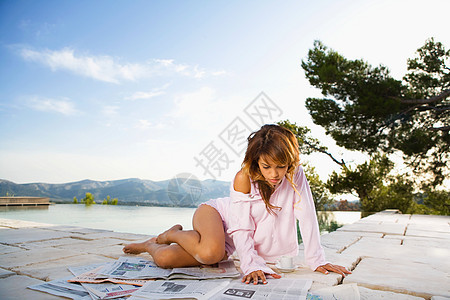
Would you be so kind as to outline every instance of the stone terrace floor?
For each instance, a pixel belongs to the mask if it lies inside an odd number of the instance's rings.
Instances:
[[[450,216],[406,215],[400,214],[395,211],[384,211],[362,219],[357,222],[343,227],[334,232],[322,236],[322,243],[328,260],[332,263],[344,265],[354,273],[343,278],[339,275],[331,273],[326,275],[300,267],[303,259],[303,250],[296,259],[296,263],[300,266],[295,272],[283,274],[289,278],[306,278],[314,280],[311,291],[334,285],[356,283],[359,289],[361,299],[431,299],[435,300],[450,299]],[[122,253],[123,245],[131,242],[146,240],[148,236],[86,228],[46,224],[0,218],[0,299],[63,299],[63,298],[28,289],[27,286],[72,275],[66,268],[116,260]]]

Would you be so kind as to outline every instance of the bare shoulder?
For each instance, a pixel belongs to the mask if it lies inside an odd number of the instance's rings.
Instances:
[[[240,192],[246,194],[250,193],[251,189],[251,187],[250,178],[241,171],[243,170],[241,170],[236,174],[234,182],[234,190],[238,192]]]

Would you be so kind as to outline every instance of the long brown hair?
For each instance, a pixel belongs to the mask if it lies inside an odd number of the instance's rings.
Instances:
[[[245,174],[258,183],[258,187],[263,200],[269,213],[274,214],[274,208],[278,210],[282,208],[270,204],[270,198],[275,189],[265,180],[260,170],[258,163],[261,156],[269,158],[278,165],[283,166],[288,166],[286,177],[294,189],[293,176],[295,170],[299,164],[299,148],[297,138],[290,130],[278,125],[271,124],[262,126],[260,130],[252,133],[248,138],[248,145],[242,165],[242,169]]]

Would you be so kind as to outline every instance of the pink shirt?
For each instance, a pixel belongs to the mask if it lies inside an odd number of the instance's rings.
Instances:
[[[226,234],[227,251],[230,255],[235,249],[241,261],[241,269],[245,275],[257,270],[261,270],[266,273],[274,273],[266,264],[266,261],[274,262],[284,255],[293,256],[298,255],[298,242],[296,224],[296,219],[299,219],[300,229],[304,245],[305,261],[313,271],[320,265],[326,264],[324,252],[320,244],[320,236],[313,199],[303,168],[299,166],[296,171],[293,180],[300,197],[294,190],[288,180],[284,178],[280,185],[275,190],[270,199],[270,203],[283,209],[275,210],[275,214],[270,214],[267,210],[260,194],[256,183],[252,181],[250,194],[244,194],[234,190],[234,183],[231,184],[230,197],[217,199],[216,208],[222,217]]]

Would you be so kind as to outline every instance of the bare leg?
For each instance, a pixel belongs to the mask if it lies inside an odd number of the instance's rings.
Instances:
[[[176,243],[199,262],[203,264],[213,264],[219,262],[226,256],[225,249],[225,235],[221,217],[217,210],[208,205],[201,205],[196,211],[193,217],[193,230],[186,231],[180,230],[181,226],[175,226],[158,236],[157,241],[165,244]]]
[[[127,245],[123,250],[126,253],[139,254],[137,253],[148,252],[152,256],[156,264],[162,267],[168,268],[188,266],[194,266],[202,264],[214,264],[226,257],[225,248],[225,234],[220,214],[213,208],[207,205],[201,205],[196,211],[193,218],[193,226],[194,230],[183,231],[181,225],[176,225],[171,228],[157,237],[144,242]]]
[[[176,231],[180,231],[184,229],[183,228],[181,225],[178,224],[173,226],[172,227],[159,235],[158,236],[156,239],[156,243],[161,244],[170,244],[172,243],[169,239],[168,237],[173,233]]]
[[[127,245],[123,248],[123,252],[127,254],[139,254],[144,252],[148,252],[148,250],[150,246],[151,243],[156,243],[156,237],[154,237],[144,242],[138,243],[132,243]]]

